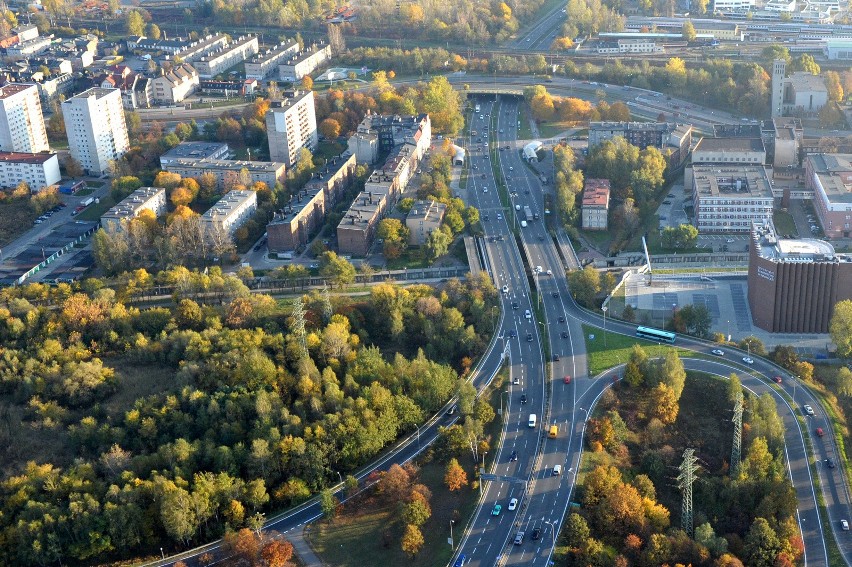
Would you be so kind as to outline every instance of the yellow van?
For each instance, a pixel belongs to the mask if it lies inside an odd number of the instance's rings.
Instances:
[[[555,438],[557,437],[558,429],[557,425],[551,425],[549,431],[549,437],[551,438]]]

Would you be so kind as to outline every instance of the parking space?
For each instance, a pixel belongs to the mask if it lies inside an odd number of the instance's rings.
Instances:
[[[657,211],[659,218],[659,228],[674,227],[690,222],[685,207],[689,203],[689,199],[683,193],[683,185],[673,185],[670,191],[660,205]]]
[[[748,234],[742,233],[733,233],[729,234],[699,234],[697,245],[699,247],[712,249],[718,252],[743,252],[748,250],[748,245],[750,238]]]

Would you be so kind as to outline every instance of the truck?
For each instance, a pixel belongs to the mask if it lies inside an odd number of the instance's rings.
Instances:
[[[525,216],[528,223],[534,219],[534,216],[529,206],[525,206],[523,207]]]
[[[87,198],[81,201],[80,205],[84,207],[86,207],[90,205],[94,202],[94,197],[87,197]]]

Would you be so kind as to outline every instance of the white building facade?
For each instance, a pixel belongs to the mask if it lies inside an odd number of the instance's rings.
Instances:
[[[0,87],[0,150],[10,152],[38,153],[49,150],[38,87],[34,84],[20,83],[11,83]]]
[[[120,90],[95,87],[68,99],[62,103],[62,108],[71,154],[89,174],[100,175],[108,171],[110,162],[123,156],[129,148],[128,134]]]
[[[0,187],[15,187],[22,181],[26,182],[32,192],[37,192],[60,181],[61,177],[57,153],[34,153],[0,152]]]
[[[298,157],[300,149],[305,148],[314,151],[318,144],[318,134],[314,101],[314,93],[310,91],[294,91],[285,94],[282,100],[272,102],[266,116],[266,122],[271,160],[292,166]]]
[[[201,222],[207,232],[219,228],[224,230],[231,235],[254,214],[257,209],[257,193],[250,190],[234,190],[227,193],[212,207],[202,215]]]

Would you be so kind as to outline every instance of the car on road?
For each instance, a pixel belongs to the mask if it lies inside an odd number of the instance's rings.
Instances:
[[[511,307],[512,305],[512,309],[516,309],[515,310],[519,308],[519,306],[518,302],[512,302]]]
[[[751,358],[747,356],[748,357],[743,357],[742,360],[745,363],[750,365],[754,363],[754,360]]]
[[[539,539],[541,535],[541,529],[539,528],[534,528],[531,534],[531,539],[534,541]]]
[[[837,466],[836,465],[835,461],[831,458],[827,458],[826,457],[825,462],[828,468],[833,469]]]
[[[730,244],[735,242],[735,239],[731,238],[727,238],[729,239],[726,239],[726,243]]]
[[[563,382],[566,384],[570,384],[572,379],[570,375],[565,375],[563,379]]]
[[[518,461],[517,460],[517,451],[513,450],[510,457],[509,461],[512,462]],[[511,504],[509,510],[513,510],[514,508],[511,507]]]
[[[512,498],[509,503],[508,508],[509,511],[514,511],[517,507],[518,503],[518,499],[516,498]]]
[[[810,405],[806,404],[803,407],[803,408],[806,414],[810,416],[814,416],[815,414],[814,410],[813,409]]]
[[[511,165],[509,168],[510,173],[511,172],[513,171],[513,167]]]
[[[453,563],[453,567],[463,567],[464,563],[465,563],[466,557],[464,554],[461,554],[456,560],[454,564]]]
[[[531,342],[533,341],[533,337],[532,333],[527,333],[526,338],[527,342]]]
[[[519,385],[520,383],[519,377],[514,377],[513,380],[513,385]]]
[[[552,293],[552,297],[557,298],[559,297],[559,292],[557,291],[553,291]]]
[[[559,355],[558,354],[554,354],[553,357],[552,356],[554,362],[558,362],[560,359]]]
[[[516,331],[514,330],[510,330],[509,333],[509,337],[511,338],[515,338],[518,336]]]
[[[850,529],[848,521],[844,519],[840,520],[841,528],[844,531],[849,531]]]
[[[499,516],[502,510],[502,506],[500,504],[496,504],[492,510],[491,515],[494,516]]]
[[[713,354],[717,356],[724,356],[724,351],[723,351],[719,349],[714,349],[710,352]]]
[[[514,539],[514,545],[522,545],[525,534],[525,532],[523,531],[518,531]]]
[[[820,437],[824,436],[824,430],[821,428],[816,428],[815,433]]]
[[[563,316],[559,316],[558,318],[558,322],[561,323],[565,323],[565,317]]]
[[[567,331],[563,331],[561,332],[561,336],[564,340],[565,339],[569,338],[569,334]]]
[[[503,220],[503,215],[501,213],[497,213],[497,220]],[[487,193],[487,190],[486,191]]]
[[[484,188],[483,189],[483,193],[487,194],[488,192],[488,188],[486,187]],[[500,220],[502,219],[502,215],[498,213],[497,218],[498,216],[498,220]]]
[[[507,294],[509,291],[509,289],[507,285],[504,285],[502,288],[502,292],[505,294]]]
[[[546,272],[548,276],[552,276],[553,274],[552,270],[550,269],[549,268]]]
[[[663,203],[665,205],[670,205],[671,203],[671,201],[669,200],[664,200]]]
[[[447,412],[447,415],[451,416],[455,414],[457,410],[457,405],[455,404],[452,406],[451,406]]]
[[[524,315],[527,320],[530,320],[531,318],[531,311],[528,309],[526,310]]]
[[[780,384],[782,383],[782,377],[776,375],[773,379],[775,383]]]
[[[525,404],[527,402],[527,398],[526,394],[522,394],[520,398],[520,402],[521,404]]]

